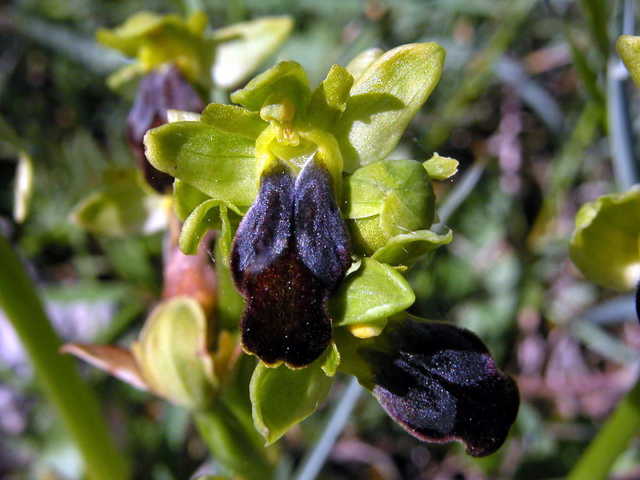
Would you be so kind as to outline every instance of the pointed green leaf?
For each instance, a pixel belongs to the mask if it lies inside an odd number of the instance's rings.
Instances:
[[[636,85],[640,88],[640,36],[623,35],[616,41],[616,49],[620,57],[624,63]]]
[[[207,345],[208,333],[207,319],[201,306],[195,299],[188,297],[175,297],[162,303],[152,312],[140,334],[139,341],[132,344],[132,352],[146,382],[151,390],[169,400],[192,410],[202,410],[212,403],[215,395],[213,367],[212,359]]]
[[[459,163],[454,159],[447,157],[442,157],[436,153],[430,159],[423,163],[424,168],[426,169],[431,179],[438,180],[444,180],[456,174]]]
[[[353,174],[345,177],[342,192],[342,210],[352,233],[352,243],[355,251],[370,255],[383,246],[393,236],[419,230],[429,229],[433,221],[435,209],[435,196],[429,175],[420,162],[412,160],[383,160],[372,164],[358,170]]]
[[[232,102],[239,104],[252,111],[259,111],[267,99],[274,94],[280,94],[290,99],[296,108],[296,113],[304,112],[311,93],[307,77],[305,72],[301,65],[296,62],[287,61],[280,63],[256,77],[244,88],[233,93],[230,97]]]
[[[168,220],[169,201],[166,196],[159,194],[150,188],[137,170],[111,172],[105,175],[101,189],[83,200],[74,208],[71,214],[71,220],[87,231],[95,234],[122,237],[129,235],[151,234],[165,229]]]
[[[441,46],[435,43],[405,45],[391,50],[373,62],[353,86],[346,110],[333,130],[340,145],[346,171],[351,172],[362,166],[385,158],[395,147],[409,122],[422,106],[439,81],[444,61],[445,53]]]
[[[347,275],[337,292],[331,296],[328,305],[328,309],[333,321],[334,327],[338,327],[379,321],[397,313],[402,312],[414,303],[415,295],[407,281],[395,270],[389,266],[369,258],[363,258],[360,268]]]
[[[640,232],[640,187],[636,186],[624,193],[601,196],[594,202],[583,205],[576,216],[576,226],[571,239],[569,253],[572,260],[580,270],[589,280],[602,286],[620,291],[634,290],[640,278],[640,254],[639,250]]]
[[[333,65],[324,81],[316,88],[312,94],[307,110],[306,117],[311,125],[328,131],[334,126],[335,122],[345,110],[349,93],[354,81],[352,76],[343,68],[338,65]]]
[[[250,390],[254,422],[256,428],[267,441],[267,445],[272,444],[280,438],[293,426],[297,424],[312,414],[324,400],[330,391],[334,378],[326,375],[321,366],[321,358],[305,368],[293,370],[282,364],[276,368],[268,368],[261,361],[257,366],[251,379]]]
[[[420,230],[406,234],[398,235],[392,238],[380,249],[375,252],[372,258],[380,262],[396,267],[410,267],[422,256],[431,252],[441,246],[448,244],[452,241],[453,235],[450,229],[446,235],[439,235],[430,230]]]
[[[250,137],[226,132],[202,122],[175,122],[150,130],[145,137],[146,156],[154,167],[191,185],[215,200],[219,200],[228,205],[235,205],[242,210],[247,209],[253,202],[257,193],[257,181],[254,142]]]
[[[371,48],[364,51],[359,54],[350,61],[345,68],[353,77],[357,81],[372,63],[377,59],[384,54],[384,50],[377,48]]]
[[[218,43],[216,51],[216,59],[213,66],[213,76],[215,84],[221,88],[228,89],[235,87],[244,80],[281,46],[290,34],[294,24],[293,19],[287,15],[279,17],[265,17],[246,22],[237,23],[228,27],[214,31],[213,37]]]
[[[201,121],[227,132],[247,136],[255,140],[264,130],[269,124],[260,118],[259,112],[255,112],[236,106],[213,103],[206,107],[201,116]]]

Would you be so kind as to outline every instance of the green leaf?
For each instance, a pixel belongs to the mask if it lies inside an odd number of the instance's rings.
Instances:
[[[207,348],[208,326],[203,309],[195,299],[188,297],[176,297],[160,304],[148,318],[137,342],[133,343],[131,348],[135,359],[149,388],[157,394],[173,402],[192,410],[202,410],[210,405],[215,395],[214,385],[216,381],[214,376],[212,359]]]
[[[388,264],[395,267],[410,267],[422,256],[431,252],[441,246],[448,244],[452,241],[453,235],[450,229],[446,235],[439,235],[430,230],[420,230],[406,234],[398,235],[392,238],[380,249],[375,252],[372,258],[380,262]]]
[[[431,179],[440,180],[444,180],[451,177],[457,173],[458,166],[459,164],[457,160],[447,157],[442,157],[435,152],[434,155],[428,160],[423,163],[424,168],[426,169]]]
[[[333,130],[339,143],[344,160],[346,171],[351,172],[362,166],[385,158],[395,147],[409,122],[422,106],[440,79],[445,55],[444,49],[435,43],[405,45],[391,50],[373,62],[353,86],[346,110]]]
[[[602,286],[620,291],[631,291],[635,288],[640,278],[640,255],[639,251],[640,229],[640,187],[636,186],[624,193],[601,196],[594,202],[583,205],[576,216],[576,226],[570,242],[569,254],[572,260],[580,270],[589,280]]]
[[[255,112],[236,106],[213,103],[206,107],[201,116],[201,121],[226,132],[243,135],[255,140],[264,130],[269,124],[260,118],[259,112]]]
[[[294,25],[293,19],[287,15],[279,17],[265,17],[246,22],[237,23],[228,27],[214,31],[213,37],[218,43],[216,51],[216,59],[213,66],[213,76],[215,84],[221,88],[228,89],[235,87],[244,80],[281,46],[288,37]]]
[[[321,359],[302,369],[293,370],[282,364],[276,368],[268,368],[261,361],[257,366],[251,379],[250,390],[254,422],[256,428],[267,441],[267,445],[272,444],[280,438],[292,427],[312,414],[324,400],[328,394],[333,383],[333,378],[326,375],[322,368]]]
[[[307,77],[303,68],[297,62],[288,61],[280,63],[251,80],[246,87],[231,94],[230,98],[232,102],[239,104],[251,111],[259,111],[267,99],[274,94],[281,94],[290,99],[296,108],[296,113],[304,112],[311,93]]]
[[[194,210],[204,202],[211,198],[196,188],[181,180],[175,179],[173,186],[173,204],[174,212],[180,221],[184,222],[192,213]]]
[[[619,37],[616,43],[616,50],[627,68],[635,84],[640,88],[640,36],[623,35]]]
[[[352,233],[352,243],[355,251],[369,255],[385,245],[390,238],[396,235],[430,228],[435,214],[435,196],[429,175],[421,163],[413,160],[382,160],[357,170],[354,174],[344,177],[342,196],[343,201],[342,210]]]
[[[336,293],[331,296],[328,305],[328,310],[333,320],[334,327],[366,324],[372,322],[379,322],[390,316],[403,311],[413,304],[415,300],[415,294],[406,280],[394,269],[389,266],[369,258],[363,258],[360,267],[348,274]]]
[[[306,117],[311,125],[328,131],[334,126],[335,122],[344,111],[346,107],[349,96],[349,92],[354,82],[353,77],[343,68],[338,65],[333,65],[324,81],[313,91],[307,110]]]
[[[159,194],[150,188],[137,170],[111,172],[105,175],[101,189],[83,200],[71,211],[71,220],[82,228],[91,233],[116,237],[124,237],[128,235],[148,235],[165,229],[168,221],[169,199],[165,196]]]
[[[372,63],[377,59],[384,54],[384,50],[377,48],[371,48],[364,51],[359,54],[350,61],[345,68],[353,77],[357,81]]]
[[[257,193],[257,183],[256,164],[253,139],[243,135],[226,132],[202,122],[175,122],[150,130],[145,137],[146,156],[154,167],[191,185],[215,200],[219,200],[228,205],[234,205],[243,210],[247,209],[253,202]]]

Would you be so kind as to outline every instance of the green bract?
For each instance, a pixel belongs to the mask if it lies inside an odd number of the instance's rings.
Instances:
[[[623,61],[636,85],[640,88],[640,36],[623,35],[616,41],[616,49],[620,57]]]
[[[619,194],[611,194],[600,197],[594,202],[583,205],[576,216],[576,226],[571,239],[569,252],[572,260],[585,276],[597,284],[620,291],[629,291],[635,288],[640,278],[640,187],[636,186],[627,192]]]
[[[430,43],[401,46],[384,54],[378,50],[365,51],[345,68],[334,65],[323,82],[312,91],[305,72],[297,62],[282,62],[249,82],[246,87],[232,94],[230,99],[241,106],[210,104],[199,118],[171,114],[175,122],[150,130],[145,137],[146,157],[156,169],[174,176],[174,208],[179,218],[185,222],[179,243],[184,253],[193,253],[207,229],[220,230],[217,254],[221,256],[226,283],[221,290],[231,287],[226,274],[229,241],[240,220],[253,205],[263,178],[284,167],[295,176],[312,160],[330,174],[343,217],[351,232],[351,249],[356,261],[338,288],[332,291],[327,308],[336,335],[341,332],[364,339],[381,335],[389,318],[401,313],[415,301],[415,294],[401,274],[422,255],[450,242],[453,234],[439,235],[429,230],[435,218],[435,197],[430,176],[441,180],[456,173],[456,161],[436,156],[424,164],[414,160],[385,160],[398,142],[408,123],[421,107],[437,83],[442,70],[444,51],[438,44]],[[279,438],[293,425],[310,415],[327,395],[337,368],[350,371],[334,341],[322,356],[308,366],[294,371],[284,364],[273,369],[260,362],[254,373],[251,386],[254,422],[269,444]],[[237,311],[237,294],[231,309]]]

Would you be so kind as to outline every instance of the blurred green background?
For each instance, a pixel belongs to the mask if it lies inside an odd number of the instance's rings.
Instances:
[[[472,480],[563,478],[624,393],[634,384],[640,365],[640,332],[632,297],[601,289],[583,278],[568,258],[568,244],[579,205],[633,184],[639,156],[632,141],[640,132],[640,92],[627,78],[612,46],[620,33],[633,33],[634,4],[601,0],[437,0],[213,1],[12,0],[0,7],[0,113],[16,131],[33,158],[36,173],[31,213],[22,225],[12,219],[15,157],[0,148],[0,231],[16,246],[41,290],[49,314],[62,337],[69,341],[126,344],[137,334],[150,307],[158,301],[161,288],[162,235],[110,239],[88,235],[69,221],[69,212],[78,201],[96,189],[106,168],[135,164],[124,138],[125,119],[132,102],[107,89],[104,78],[120,64],[118,56],[105,54],[93,39],[97,28],[114,27],[139,10],[185,14],[202,7],[214,28],[266,15],[292,15],[296,26],[289,40],[259,71],[281,60],[297,60],[306,69],[313,89],[335,62],[344,66],[354,55],[369,47],[388,49],[406,43],[436,41],[448,51],[444,72],[438,87],[410,125],[394,156],[425,161],[435,152],[458,159],[461,169],[453,179],[435,183],[441,221],[455,232],[453,242],[412,269],[409,279],[419,299],[410,311],[425,318],[446,319],[476,332],[489,346],[498,364],[519,382],[523,404],[508,441],[498,453],[480,461],[464,455],[460,445],[423,445],[392,422],[369,395],[361,397],[319,478]],[[15,335],[0,312],[0,477],[10,479],[79,478],[80,458],[50,406],[43,399]],[[115,438],[133,459],[136,479],[185,480],[212,461],[185,412],[85,365],[79,367],[100,398]],[[288,464],[295,466],[326,425],[330,406],[341,392],[338,384],[321,410],[286,435],[282,442]],[[640,442],[634,440],[614,465],[612,479],[640,479]],[[228,92],[214,91],[215,101],[228,101]],[[618,142],[624,142],[632,154],[625,157]]]

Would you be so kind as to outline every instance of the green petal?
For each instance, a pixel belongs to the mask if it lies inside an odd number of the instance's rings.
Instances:
[[[228,265],[228,257],[230,249],[231,239],[231,229],[227,213],[227,207],[221,201],[215,200],[207,200],[196,207],[183,224],[179,240],[180,250],[186,255],[193,255],[197,254],[200,242],[209,229],[222,230],[221,235],[221,239],[225,238],[225,244],[220,246],[223,248],[223,258],[227,259],[226,265]],[[241,215],[240,211],[234,206],[229,206],[237,215]]]
[[[203,410],[213,401],[215,392],[212,361],[207,348],[207,320],[200,304],[190,297],[176,297],[160,304],[151,314],[141,332],[139,340],[132,345],[132,352],[150,389],[169,400],[192,410]]]
[[[421,230],[405,234],[395,236],[388,240],[384,247],[375,252],[372,258],[395,267],[410,267],[422,256],[434,250],[443,245],[449,244],[453,238],[451,229],[446,235],[439,235],[430,230]]]
[[[254,151],[254,141],[249,137],[238,134],[232,134],[201,122],[176,122],[150,130],[145,137],[146,156],[154,167],[191,185],[215,200],[219,200],[228,205],[235,205],[243,211],[251,205],[257,193],[257,181]]]
[[[394,49],[374,61],[353,86],[346,110],[333,131],[340,144],[346,171],[351,172],[362,166],[384,158],[394,149],[409,122],[422,106],[438,82],[441,74],[445,55],[444,49],[435,43],[405,45]]]
[[[165,17],[149,12],[140,12],[128,18],[124,24],[114,29],[99,29],[96,34],[97,41],[103,45],[119,50],[132,57],[136,56],[144,37],[155,33],[162,28],[163,23],[179,22],[181,20],[176,15],[166,16]]]
[[[342,195],[342,210],[352,233],[352,243],[355,251],[370,255],[383,246],[393,236],[419,230],[425,230],[431,226],[435,213],[435,196],[429,175],[421,163],[413,160],[382,160],[374,163],[358,170],[344,179]]]
[[[218,128],[227,132],[247,136],[255,140],[264,130],[269,124],[260,118],[260,114],[237,106],[227,105],[213,103],[206,107],[201,116],[201,121],[207,124]]]
[[[196,188],[181,180],[175,179],[173,186],[173,206],[174,212],[180,221],[184,222],[192,213],[194,210],[204,202],[211,198]]]
[[[85,230],[95,234],[122,237],[129,235],[151,234],[165,229],[167,224],[167,218],[169,204],[166,196],[159,194],[150,188],[137,170],[113,172],[104,176],[101,189],[83,200],[74,208],[71,214],[71,220]]]
[[[451,177],[457,173],[458,166],[459,164],[457,160],[447,157],[442,157],[435,152],[432,158],[423,163],[424,168],[426,169],[431,179],[438,180],[444,180]]]
[[[620,57],[624,63],[636,85],[640,88],[640,36],[623,35],[616,41],[616,49]]]
[[[280,63],[256,77],[244,88],[233,93],[230,97],[231,101],[253,111],[259,111],[268,97],[274,94],[282,94],[291,100],[295,106],[296,113],[304,112],[311,94],[307,76],[301,65],[296,62],[287,61]]]
[[[265,17],[250,21],[238,23],[226,28],[216,30],[213,34],[213,38],[219,42],[216,51],[216,58],[213,68],[214,83],[221,88],[228,89],[235,87],[260,66],[261,63],[277,50],[288,37],[294,25],[293,19],[287,15],[279,17]]]
[[[583,205],[576,216],[576,226],[570,242],[570,257],[583,274],[593,282],[605,287],[621,291],[629,291],[635,288],[640,278],[640,255],[639,251],[640,229],[640,187],[636,186],[627,192],[620,194],[613,194],[600,197],[594,202]]]
[[[336,293],[330,297],[328,308],[335,327],[378,322],[404,310],[413,304],[415,300],[415,294],[406,280],[395,270],[389,266],[369,258],[363,258],[360,267],[347,276]]]
[[[345,68],[353,77],[357,81],[372,63],[377,59],[384,54],[384,50],[376,47],[376,48],[367,49],[359,54],[350,61]]]
[[[274,368],[268,368],[261,361],[257,366],[251,379],[250,390],[254,423],[257,429],[267,441],[267,445],[272,444],[280,438],[292,427],[312,414],[324,400],[328,394],[333,383],[333,378],[326,375],[321,366],[323,358],[302,369],[292,370],[284,365]]]
[[[335,122],[344,111],[346,107],[349,93],[354,81],[352,76],[343,68],[338,65],[333,65],[324,81],[316,88],[312,94],[307,110],[306,118],[312,126],[328,131],[334,126]]]

